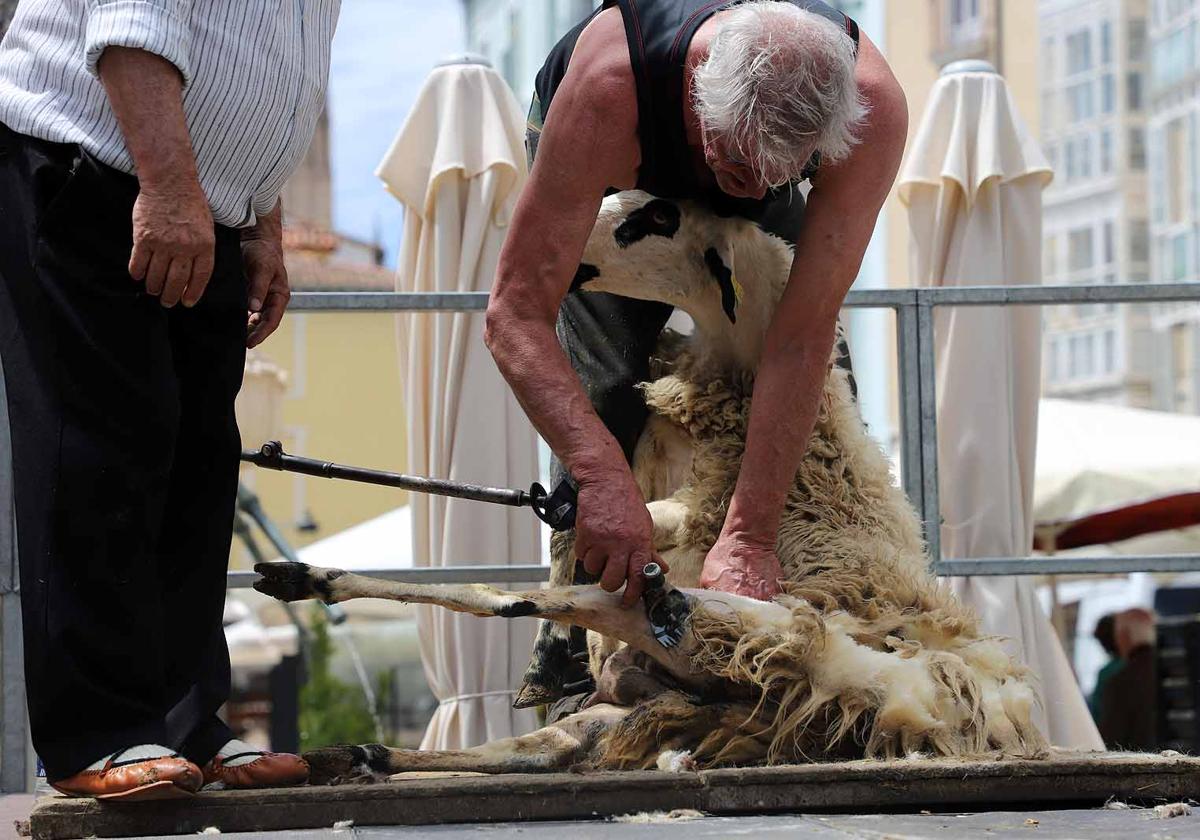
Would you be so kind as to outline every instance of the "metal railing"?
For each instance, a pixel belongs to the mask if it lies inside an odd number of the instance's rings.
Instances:
[[[1200,284],[1127,284],[1117,285],[1027,286],[984,286],[851,290],[844,303],[845,308],[888,308],[895,313],[900,404],[900,459],[904,490],[921,516],[935,574],[965,576],[1028,574],[1107,574],[1139,571],[1172,572],[1200,570],[1200,555],[1128,555],[1120,557],[1066,557],[1038,556],[941,559],[940,543],[936,414],[934,309],[946,306],[990,306],[1125,303],[1200,302]],[[428,312],[482,311],[487,307],[487,293],[310,292],[293,295],[291,309],[295,311]],[[391,570],[372,574],[413,582],[457,582],[481,579],[480,572],[493,582],[545,580],[549,571],[544,567],[530,565],[510,567],[467,567]],[[253,573],[230,572],[230,587],[249,586]]]
[[[1200,284],[1140,284],[1136,285],[916,288],[851,291],[844,304],[848,308],[888,308],[895,313],[900,402],[900,453],[904,489],[921,516],[935,572],[943,575],[1108,574],[1140,571],[1175,572],[1200,570],[1200,555],[1093,557],[1039,556],[941,559],[940,545],[936,414],[934,309],[944,306],[991,306],[1108,303],[1120,304],[1200,301]],[[22,790],[25,784],[26,734],[17,605],[19,588],[13,552],[0,543],[0,617],[3,623],[0,651],[0,791]],[[481,311],[488,305],[485,293],[451,293],[311,292],[294,294],[290,307],[293,312],[422,312]],[[535,565],[505,566],[469,566],[371,571],[373,575],[396,580],[431,583],[540,581],[548,578],[548,567]],[[228,574],[229,588],[249,588],[256,574],[237,570]],[[0,510],[9,501],[0,463]],[[0,525],[0,542],[13,540],[12,532]]]

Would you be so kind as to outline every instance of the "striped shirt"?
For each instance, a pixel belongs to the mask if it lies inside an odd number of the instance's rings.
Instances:
[[[341,0],[22,0],[0,48],[0,121],[17,132],[54,142],[77,144],[105,164],[132,175],[136,171],[97,72],[98,59],[108,46],[139,48],[156,54],[176,65],[184,81],[183,104],[201,182],[217,224],[246,227],[274,208],[286,181],[307,150],[323,104],[329,69],[331,45]]]

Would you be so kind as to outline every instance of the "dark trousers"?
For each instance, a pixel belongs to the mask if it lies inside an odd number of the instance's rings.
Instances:
[[[53,781],[73,774],[94,760],[135,743],[161,743],[202,764],[232,735],[215,714],[228,697],[231,674],[222,623],[240,444],[233,406],[243,376],[246,298],[237,230],[217,227],[216,271],[198,306],[165,309],[128,275],[137,180],[103,165],[78,148],[27,138],[0,125],[0,358],[4,365],[11,430],[28,701],[34,746]]]

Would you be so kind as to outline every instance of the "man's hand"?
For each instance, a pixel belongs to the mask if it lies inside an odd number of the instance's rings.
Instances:
[[[133,245],[129,266],[133,279],[144,283],[146,292],[159,298],[163,307],[171,307],[180,302],[189,307],[199,301],[211,277],[214,265],[215,241],[214,223],[205,194],[194,177],[184,177],[161,183],[143,181],[133,209]]]
[[[139,194],[133,209],[133,246],[128,270],[135,280],[144,282],[147,293],[157,296],[167,308],[181,302],[190,307],[199,301],[211,277],[215,256],[215,231],[207,199],[201,187],[182,105],[182,78],[176,67],[161,56],[139,49],[112,46],[105,49],[98,62],[99,75],[123,135],[139,179]]]
[[[277,205],[272,212],[260,218],[257,225],[242,234],[242,258],[248,286],[248,333],[246,343],[248,348],[254,348],[273,333],[281,321],[290,299],[290,289],[283,255],[281,206]]]
[[[641,571],[646,564],[656,560],[652,545],[653,524],[642,495],[631,475],[616,474],[591,480],[579,479],[575,550],[576,557],[590,574],[599,575],[601,588],[613,593],[625,584],[622,602],[627,607],[636,603],[645,586]]]
[[[700,581],[701,588],[718,590],[763,600],[769,600],[780,591],[779,581],[782,575],[782,569],[773,544],[769,545],[738,534],[723,534],[714,545],[706,557]]]

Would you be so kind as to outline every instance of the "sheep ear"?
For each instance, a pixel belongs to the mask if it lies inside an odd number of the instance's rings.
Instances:
[[[736,323],[736,311],[742,297],[742,288],[735,276],[731,267],[734,263],[732,244],[725,249],[729,252],[725,257],[714,247],[708,248],[704,255],[705,265],[718,284],[721,293],[722,307],[731,323]]]

